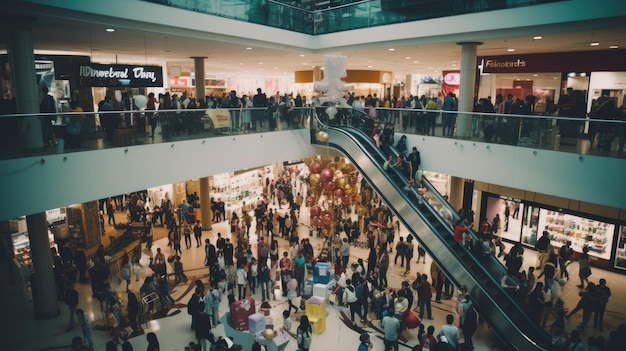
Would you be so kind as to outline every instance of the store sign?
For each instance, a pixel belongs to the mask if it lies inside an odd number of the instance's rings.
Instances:
[[[161,66],[114,65],[107,65],[101,64],[90,63],[77,65],[78,71],[79,83],[81,86],[102,87],[163,87],[163,74]]]
[[[188,87],[189,82],[188,78],[184,78],[174,77],[175,78],[170,78],[170,86]]]

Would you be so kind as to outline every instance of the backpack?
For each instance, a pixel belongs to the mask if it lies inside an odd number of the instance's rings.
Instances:
[[[189,315],[193,314],[195,311],[196,313],[198,308],[197,308],[199,300],[198,296],[194,294],[193,293],[189,300],[187,306],[187,311]]]
[[[298,345],[303,345],[301,346],[305,349],[309,349],[311,342],[311,332],[309,331],[303,331],[300,329],[298,329],[297,340]]]

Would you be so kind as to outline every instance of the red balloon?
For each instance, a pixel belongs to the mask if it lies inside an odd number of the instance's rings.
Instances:
[[[321,213],[321,207],[316,205],[310,208],[310,215],[314,217],[319,216]]]
[[[325,225],[329,225],[332,224],[332,216],[330,212],[326,211],[324,211],[323,213],[322,211],[321,217],[320,215],[323,224]]]
[[[358,177],[356,176],[351,176],[349,182],[350,180],[350,183],[354,185],[357,184],[358,180]]]
[[[307,207],[311,207],[315,202],[314,198],[312,197],[308,197],[306,200],[306,205]]]
[[[350,202],[350,197],[348,195],[344,195],[342,198],[342,202],[345,204],[351,203]]]
[[[313,225],[317,227],[321,227],[323,223],[321,218],[318,216],[314,217],[313,217],[311,221],[312,221]]]
[[[339,188],[334,191],[334,195],[339,198],[343,197],[344,193],[342,189],[340,188]]]
[[[320,173],[322,168],[321,164],[317,161],[315,161],[309,165],[309,170],[314,174],[318,174]]]
[[[329,192],[327,193],[332,193],[335,189],[335,184],[331,181],[324,183],[324,191]]]
[[[324,169],[321,173],[321,175],[322,179],[326,182],[328,182],[332,181],[334,176],[334,172],[330,169]]]

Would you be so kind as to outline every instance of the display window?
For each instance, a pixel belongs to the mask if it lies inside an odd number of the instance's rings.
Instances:
[[[626,270],[626,225],[620,226],[619,234],[615,251],[615,260],[614,267],[619,269]]]
[[[523,245],[530,246],[534,247],[536,243],[537,237],[537,232],[539,217],[539,212],[540,208],[529,204],[522,204],[522,233],[521,242]]]
[[[519,242],[525,216],[525,211],[524,204],[520,201],[515,199],[503,197],[495,197],[489,196],[487,199],[485,216],[490,223],[498,228],[493,228],[494,234],[498,235],[503,239],[515,242]]]
[[[572,244],[572,249],[576,252],[581,253],[584,246],[589,246],[589,255],[596,258],[596,263],[604,265],[607,265],[611,257],[611,248],[615,232],[615,225],[592,219],[585,218],[557,211],[545,209],[541,209],[539,217],[539,227],[541,232],[548,231],[553,246],[558,248],[564,244],[569,240]]]

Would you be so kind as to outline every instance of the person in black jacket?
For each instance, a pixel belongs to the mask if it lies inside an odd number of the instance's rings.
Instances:
[[[207,342],[211,336],[211,328],[210,317],[205,311],[205,304],[203,300],[197,304],[198,312],[195,319],[195,335],[198,340],[198,344],[202,345],[202,350],[208,350],[207,346]]]

